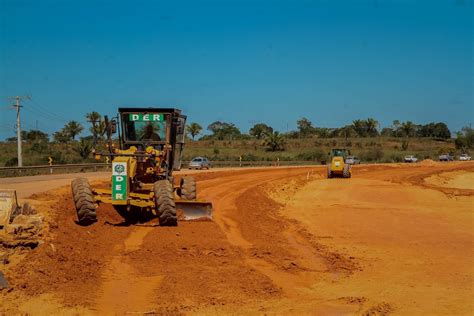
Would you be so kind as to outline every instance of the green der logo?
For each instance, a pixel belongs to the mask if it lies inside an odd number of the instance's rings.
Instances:
[[[117,164],[116,166],[115,164],[114,171],[117,173],[123,173],[125,170],[125,166],[121,164]]]
[[[129,121],[144,122],[149,122],[164,121],[164,115],[162,114],[129,114]]]

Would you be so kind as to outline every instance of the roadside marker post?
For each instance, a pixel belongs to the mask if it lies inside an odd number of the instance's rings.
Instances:
[[[49,166],[52,166],[53,162],[53,159],[50,155],[48,158],[48,162]],[[50,174],[53,174],[53,168],[50,168]]]

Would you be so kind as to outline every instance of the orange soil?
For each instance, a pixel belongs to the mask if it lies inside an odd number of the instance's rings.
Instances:
[[[1,266],[14,290],[0,292],[0,313],[61,314],[118,314],[154,312],[158,314],[196,313],[201,314],[241,313],[246,314],[421,314],[472,314],[474,263],[473,242],[473,204],[474,188],[469,184],[474,168],[474,163],[359,166],[354,167],[352,179],[325,179],[325,169],[321,167],[264,169],[197,173],[200,198],[213,201],[215,213],[215,222],[180,222],[178,227],[115,226],[122,221],[110,206],[102,205],[98,211],[100,221],[91,227],[81,227],[74,223],[75,216],[68,186],[29,198],[46,217],[48,230],[43,244],[36,249],[13,255],[12,264]],[[424,179],[447,176],[457,184],[453,187]]]

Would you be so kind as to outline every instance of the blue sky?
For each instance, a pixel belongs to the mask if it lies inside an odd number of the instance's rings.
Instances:
[[[469,0],[429,1],[376,0],[364,1],[312,1],[308,0],[282,1],[102,1],[0,0],[0,139],[13,135],[15,112],[5,107],[11,103],[7,96],[32,94],[32,101],[25,101],[22,113],[23,127],[29,129],[37,127],[50,133],[61,128],[67,120],[85,121],[84,114],[93,110],[106,114],[113,114],[118,106],[175,106],[183,109],[191,121],[196,121],[205,126],[216,120],[233,122],[244,131],[257,122],[265,122],[282,131],[294,129],[298,118],[306,116],[317,126],[334,127],[350,123],[353,119],[374,117],[385,127],[395,119],[418,122],[445,121],[452,130],[457,130],[473,121],[473,2]]]

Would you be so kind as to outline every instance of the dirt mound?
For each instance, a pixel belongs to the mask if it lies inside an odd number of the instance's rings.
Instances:
[[[420,162],[420,165],[427,166],[431,166],[439,164],[435,161],[431,159],[425,159]]]

